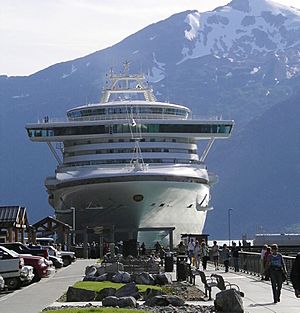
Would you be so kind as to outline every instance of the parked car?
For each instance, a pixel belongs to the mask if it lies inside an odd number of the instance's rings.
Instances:
[[[62,251],[64,250],[58,252],[60,252],[60,255],[63,260],[63,266],[67,266],[76,260],[75,252],[67,251]],[[42,246],[48,248],[52,246],[53,248],[55,244],[55,243],[54,239],[50,237],[38,237],[37,239],[36,237],[36,242]]]
[[[60,251],[59,251],[52,246],[46,246],[45,248],[49,249],[48,250],[49,255],[49,259],[52,261],[55,268],[60,268],[64,265],[63,260],[61,257]]]
[[[54,267],[52,265],[52,261],[49,265],[49,261],[44,258],[45,257],[30,255],[32,254],[19,254],[24,260],[24,265],[29,265],[33,267],[34,277],[33,281],[37,282],[38,281],[42,278],[48,277],[54,273],[55,271]]]
[[[48,249],[44,248],[43,248],[40,246],[26,245],[20,242],[13,242],[11,243],[3,243],[2,245],[9,249],[14,251],[20,254],[28,254],[40,256],[45,257],[43,258],[48,259],[49,254],[48,253]]]
[[[33,272],[33,268],[30,266],[24,266],[24,259],[20,255],[15,252],[8,249],[0,245],[0,273],[4,279],[5,283],[10,290],[19,288],[22,283],[30,283],[34,276]]]
[[[3,277],[2,276],[1,274],[0,277],[0,291],[5,289],[5,282]]]
[[[60,251],[64,266],[67,266],[71,264],[71,263],[76,261],[76,257],[74,252],[70,251]]]

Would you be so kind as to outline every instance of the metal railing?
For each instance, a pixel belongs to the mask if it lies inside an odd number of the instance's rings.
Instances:
[[[261,259],[260,254],[261,253],[240,251],[239,254],[239,265],[240,271],[253,275],[257,276],[261,276]],[[290,275],[293,263],[296,257],[286,256],[283,255],[283,257],[286,267],[288,275],[287,279],[287,283],[291,282],[290,281]],[[230,261],[230,266],[233,267],[233,258],[231,258]]]

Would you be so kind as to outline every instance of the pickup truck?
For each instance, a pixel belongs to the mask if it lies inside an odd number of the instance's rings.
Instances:
[[[44,255],[48,256],[48,249],[44,248],[35,249],[31,249],[25,245],[19,242],[14,242],[16,243],[4,243],[3,246],[17,253],[23,258],[24,262],[25,265],[29,265],[33,267],[34,277],[34,281],[38,281],[42,278],[50,276],[55,270],[51,266],[51,265],[47,259],[45,259]],[[45,255],[45,250],[47,252],[46,254]]]
[[[34,278],[33,269],[31,266],[24,266],[24,259],[14,252],[0,245],[0,275],[3,277],[8,289],[11,290],[16,289],[20,287],[22,283],[27,284]]]

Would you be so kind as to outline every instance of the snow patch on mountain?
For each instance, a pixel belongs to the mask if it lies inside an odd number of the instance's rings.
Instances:
[[[190,58],[196,58],[212,54],[223,57],[234,56],[245,58],[250,55],[265,54],[271,51],[281,51],[296,44],[300,44],[300,38],[295,42],[290,42],[291,32],[300,32],[300,15],[299,11],[280,5],[278,5],[268,0],[234,0],[227,5],[210,12],[200,13],[196,11],[187,14],[185,21],[189,26],[184,32],[186,41],[182,49],[182,59],[176,64],[179,64]]]
[[[250,73],[250,74],[254,75],[253,74],[257,73],[260,69],[260,67],[256,68],[258,67],[254,67]]]
[[[160,81],[165,78],[165,65],[167,64],[160,62],[159,63],[156,59],[156,58],[154,51],[152,54],[153,58],[153,63],[157,66],[153,66],[151,70],[151,74],[149,74],[149,82],[156,83]]]
[[[67,74],[63,74],[61,77],[61,79],[67,78],[68,77],[73,74],[73,73],[77,71],[77,68],[72,64],[71,72]]]
[[[190,25],[190,30],[185,30],[185,37],[189,40],[193,40],[196,36],[200,26],[200,13],[196,11],[190,14],[188,14],[186,20],[184,21]]]

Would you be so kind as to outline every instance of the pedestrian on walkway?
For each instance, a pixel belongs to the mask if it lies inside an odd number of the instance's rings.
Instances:
[[[225,244],[224,243],[223,248],[221,254],[222,255],[223,263],[225,268],[225,272],[228,272],[229,270],[230,253],[228,246]]]
[[[202,241],[200,249],[201,258],[202,262],[203,270],[206,270],[207,266],[207,262],[209,259],[209,250],[207,246],[205,241]]]
[[[191,238],[188,244],[188,256],[190,260],[190,264],[194,263],[191,261],[193,261],[194,253],[195,243],[193,238]]]
[[[292,276],[290,276],[293,287],[295,291],[295,295],[298,299],[300,296],[300,253],[298,253],[294,262],[292,266],[291,275]]]
[[[215,270],[219,270],[219,254],[220,256],[219,250],[219,246],[217,245],[217,241],[215,241],[214,240],[213,245],[211,249],[212,256],[215,268]]]
[[[232,244],[231,255],[233,258],[234,268],[235,272],[239,272],[239,249],[234,241]]]
[[[268,270],[270,271],[270,276],[272,288],[274,303],[280,302],[280,298],[282,285],[284,278],[284,276],[287,277],[287,273],[285,264],[282,256],[278,251],[278,245],[274,243],[271,247],[271,251],[272,251],[271,255],[269,255],[268,260],[266,265]]]
[[[271,249],[271,247],[267,246],[267,249],[265,253],[264,254],[263,266],[265,270],[264,275],[264,279],[265,281],[269,281],[270,279],[270,272],[268,268],[267,269],[267,264],[269,256],[272,254]]]
[[[260,255],[260,268],[261,280],[264,280],[265,276],[265,264],[264,257],[267,250],[267,244],[265,244],[262,249]]]
[[[200,245],[198,240],[196,240],[196,243],[194,249],[194,256],[196,268],[199,269],[200,265],[201,258],[200,249]]]

